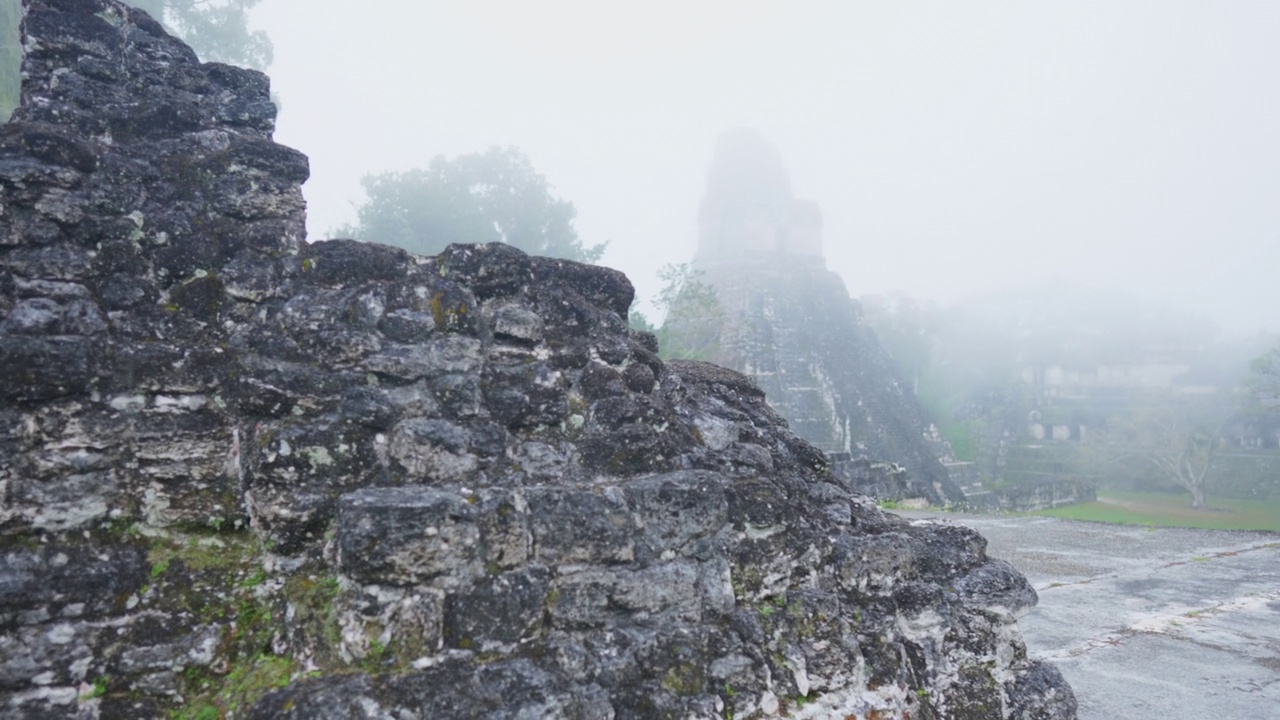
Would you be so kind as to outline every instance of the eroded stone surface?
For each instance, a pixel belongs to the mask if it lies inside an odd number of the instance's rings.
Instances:
[[[453,246],[434,259],[346,240],[302,244],[304,156],[270,141],[273,112],[264,75],[197,60],[144,14],[112,0],[31,0],[27,13],[24,104],[0,134],[0,484],[5,490],[0,519],[0,717],[167,717],[180,708],[195,717],[342,718],[861,716],[1069,718],[1075,702],[1056,672],[1027,658],[1013,622],[1034,595],[1008,566],[988,559],[980,535],[886,516],[830,472],[825,455],[790,432],[749,378],[710,364],[659,360],[653,338],[626,328],[631,284],[616,271],[526,255],[505,245]]]

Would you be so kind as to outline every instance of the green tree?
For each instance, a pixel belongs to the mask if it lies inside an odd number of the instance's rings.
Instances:
[[[660,355],[665,359],[687,359],[716,361],[720,342],[720,334],[724,324],[724,314],[715,288],[702,280],[703,273],[683,264],[665,264],[657,273],[664,286],[652,302],[656,309],[664,314],[662,327],[654,331],[659,341]],[[637,326],[639,321],[647,322],[642,315],[637,319],[633,312],[632,325]]]
[[[1111,421],[1104,437],[1111,463],[1144,462],[1160,480],[1178,487],[1191,494],[1191,508],[1207,509],[1207,480],[1215,458],[1224,445],[1222,432],[1232,415],[1229,397],[1208,397],[1198,403],[1182,400],[1152,398],[1136,406],[1128,413]]]
[[[639,304],[639,299],[633,301],[628,313],[629,326],[633,329],[644,332],[655,333],[659,330],[649,320],[647,316],[638,308]]]
[[[1249,409],[1264,412],[1280,414],[1280,345],[1277,345],[1251,363],[1251,374],[1246,383],[1246,403]]]
[[[369,199],[357,210],[358,223],[335,231],[363,240],[398,246],[420,254],[434,255],[452,243],[505,242],[529,253],[586,262],[598,261],[606,245],[584,246],[572,224],[577,211],[570,202],[553,196],[547,179],[535,170],[527,156],[516,148],[493,148],[483,153],[462,155],[450,160],[441,155],[433,159],[428,168],[366,176],[361,180]]]
[[[192,47],[203,61],[215,61],[263,70],[270,66],[273,59],[273,45],[264,31],[249,30],[247,13],[262,0],[123,0],[128,4],[146,11],[165,25],[167,29]]]
[[[1258,444],[1261,448],[1272,449],[1280,447],[1280,344],[1252,361],[1249,374],[1242,385],[1239,429],[1243,438]]]

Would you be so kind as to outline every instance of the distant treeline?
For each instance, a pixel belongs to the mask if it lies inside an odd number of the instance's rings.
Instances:
[[[0,0],[0,120],[7,121],[19,102],[20,96],[20,71],[22,55],[20,33],[21,9],[21,0]]]

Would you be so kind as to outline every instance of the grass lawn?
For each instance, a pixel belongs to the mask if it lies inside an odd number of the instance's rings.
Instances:
[[[1121,524],[1219,529],[1280,531],[1280,499],[1257,501],[1208,497],[1210,510],[1191,510],[1189,496],[1157,493],[1140,493],[1099,490],[1097,502],[1066,506],[1032,513],[1036,515]]]

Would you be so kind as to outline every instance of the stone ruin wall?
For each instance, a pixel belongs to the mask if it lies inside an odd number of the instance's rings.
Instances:
[[[26,5],[23,103],[0,142],[0,718],[509,718],[824,717],[1073,718],[1075,701],[1058,671],[1027,656],[1014,621],[1036,594],[1010,565],[987,557],[983,538],[961,527],[903,520],[879,511],[828,466],[823,454],[789,432],[750,379],[713,365],[659,361],[653,337],[626,329],[632,285],[617,271],[526,255],[506,246],[454,246],[432,259],[350,240],[303,243],[305,156],[271,141],[274,115],[265,75],[203,63],[144,14],[113,0],[30,0]]]
[[[795,432],[823,450],[897,463],[907,470],[905,494],[939,505],[964,503],[964,493],[951,480],[939,457],[949,451],[910,388],[899,380],[891,360],[838,275],[826,269],[822,254],[822,216],[817,203],[794,199],[778,150],[755,131],[738,128],[719,137],[699,215],[700,233],[694,267],[716,292],[724,322],[719,323],[714,359],[755,379]],[[705,333],[706,329],[695,323],[683,328],[677,318],[674,332]],[[893,482],[867,485],[877,488],[897,487]]]
[[[718,138],[715,155],[708,177],[707,192],[700,204],[698,219],[699,238],[694,263],[697,268],[707,270],[718,265],[784,262],[823,265],[821,209],[817,203],[793,198],[788,177],[777,149],[755,131],[748,128],[738,128],[724,133]]]

